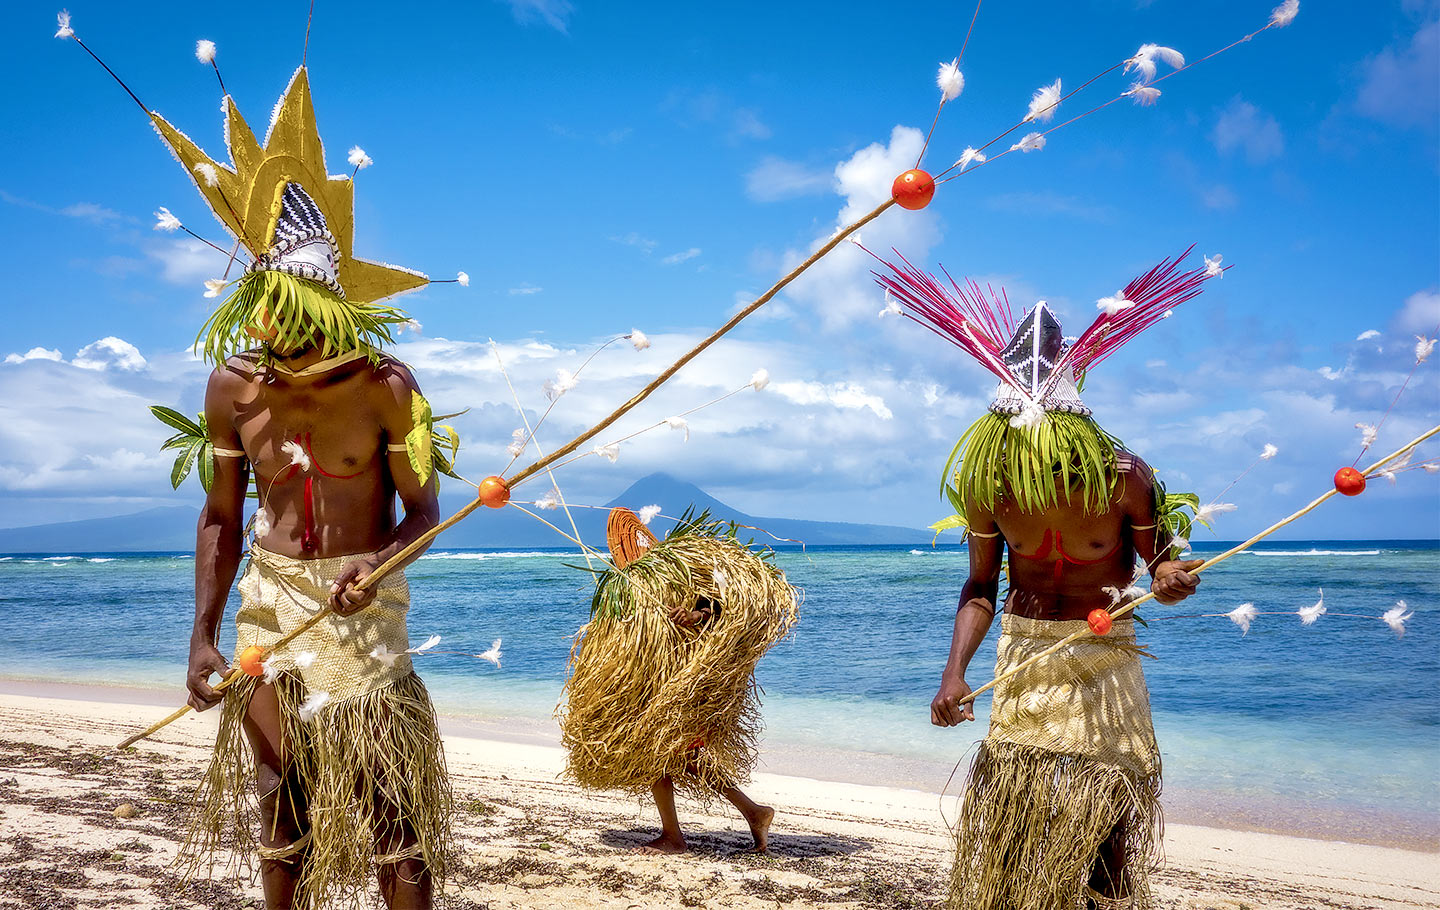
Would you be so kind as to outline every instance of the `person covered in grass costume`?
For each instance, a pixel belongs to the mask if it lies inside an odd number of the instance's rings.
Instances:
[[[230,850],[244,868],[257,856],[267,908],[329,908],[359,903],[375,877],[387,907],[426,908],[450,861],[452,800],[432,704],[406,653],[409,589],[401,571],[366,589],[359,586],[376,567],[436,524],[438,517],[436,462],[430,411],[410,370],[380,349],[406,314],[375,301],[428,283],[425,275],[352,257],[354,176],[328,176],[305,67],[300,67],[280,100],[262,145],[227,94],[222,104],[231,165],[215,161],[158,114],[146,114],[223,225],[252,257],[237,280],[209,282],[212,296],[229,291],[196,342],[213,367],[199,424],[163,408],[155,413],[181,432],[166,445],[183,448],[173,478],[177,484],[198,457],[207,498],[197,527],[195,609],[187,678],[190,705],[200,711],[222,704],[214,755],[197,793],[196,817],[177,861],[186,878],[211,872],[221,850]],[[212,688],[210,675],[230,670],[217,645],[223,611],[244,555],[246,495],[253,471],[259,499],[236,618],[236,662],[248,675],[221,693]],[[260,664],[256,656],[328,605],[334,613]],[[180,227],[178,219],[162,208],[160,228]],[[214,45],[203,41],[197,54],[213,63]],[[62,17],[62,36],[75,37],[67,17]]]
[[[767,650],[787,635],[798,617],[799,595],[771,560],[772,550],[756,551],[738,541],[735,527],[688,511],[663,540],[658,540],[631,510],[616,508],[610,514],[606,532],[613,565],[598,577],[590,622],[579,631],[572,653],[561,716],[562,742],[567,751],[567,773],[584,787],[653,794],[663,824],[660,836],[638,848],[643,852],[673,854],[688,849],[675,808],[675,790],[708,802],[718,794],[735,806],[748,824],[756,851],[765,852],[774,809],[756,803],[739,790],[755,764],[761,721],[753,669]]]
[[[946,464],[941,486],[957,513],[934,527],[967,531],[970,568],[954,621],[950,654],[930,709],[932,724],[948,728],[973,719],[966,673],[995,616],[1003,556],[1008,549],[1008,582],[996,664],[996,676],[1087,624],[1094,634],[996,685],[989,728],[970,769],[959,825],[948,906],[970,910],[1062,910],[1150,906],[1147,876],[1159,846],[1161,768],[1132,618],[1111,621],[1108,609],[1141,593],[1136,584],[1147,570],[1157,601],[1171,605],[1196,591],[1198,562],[1177,559],[1197,498],[1167,494],[1146,463],[1098,425],[1079,395],[1087,371],[1115,349],[1198,293],[1204,281],[1219,274],[1218,259],[1190,271],[1181,270],[1182,257],[1164,262],[1098,305],[1102,313],[1078,339],[1065,339],[1051,310],[1042,300],[1016,324],[1007,300],[975,285],[944,284],[907,263],[876,275],[906,315],[961,347],[1000,379],[990,410],[964,432]]]

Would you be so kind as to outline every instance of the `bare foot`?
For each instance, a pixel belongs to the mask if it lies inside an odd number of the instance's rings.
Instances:
[[[670,836],[662,833],[662,835],[646,843],[634,848],[635,852],[650,855],[669,855],[686,853],[688,846],[682,835]]]
[[[754,840],[753,852],[764,853],[768,851],[768,832],[775,813],[773,807],[757,805],[754,811],[745,816]]]

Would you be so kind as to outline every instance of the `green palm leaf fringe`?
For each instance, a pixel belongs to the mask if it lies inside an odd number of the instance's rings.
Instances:
[[[583,786],[642,794],[659,778],[668,775],[683,792],[707,801],[719,786],[742,784],[755,764],[761,721],[753,672],[761,656],[789,633],[797,619],[801,595],[768,558],[769,550],[755,551],[737,541],[734,526],[687,514],[674,530],[626,569],[602,573],[592,604],[592,620],[579,631],[571,655],[565,701],[559,712],[568,774]],[[668,607],[677,605],[691,610],[702,596],[720,607],[717,614],[700,628],[684,628],[669,620]]]
[[[195,347],[202,350],[206,361],[219,366],[235,353],[254,347],[254,337],[274,335],[260,354],[264,360],[271,348],[288,352],[313,344],[320,347],[325,358],[369,347],[373,359],[378,356],[378,347],[394,341],[391,326],[406,322],[407,315],[397,308],[371,303],[353,303],[342,299],[322,286],[275,270],[260,270],[239,278],[236,289],[215,311],[200,330]]]

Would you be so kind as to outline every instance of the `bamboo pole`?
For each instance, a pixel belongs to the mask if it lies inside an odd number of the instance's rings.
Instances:
[[[267,658],[276,651],[284,647],[309,630],[333,612],[332,608],[327,604],[294,630],[281,638],[271,647],[263,650],[262,660]],[[131,736],[118,744],[117,749],[124,749],[143,739],[147,738],[159,730],[184,716],[193,709],[187,704],[144,730]],[[245,675],[244,671],[238,667],[233,667],[222,680],[213,687],[213,691],[220,692],[227,689]]]
[[[803,262],[706,338],[678,359],[631,398],[599,422],[570,441],[505,480],[511,488],[549,467],[603,431],[641,403],[682,368],[770,300],[782,289],[856,231],[877,217],[895,203],[893,198],[886,200],[861,218],[840,230]],[[356,587],[363,589],[370,588],[426,547],[439,535],[462,520],[482,505],[478,497],[425,533],[381,565]]]
[[[1207,560],[1189,574],[1197,574],[1247,549],[1257,542],[1309,513],[1339,492],[1332,488],[1298,511],[1279,521],[1240,544]],[[971,703],[980,695],[1046,657],[1093,633],[1088,628],[1072,634],[994,678],[988,683],[958,701],[959,705]],[[1390,462],[1406,454],[1423,442],[1440,433],[1440,426],[1436,426],[1371,466],[1363,472],[1367,477]],[[1126,616],[1141,604],[1155,598],[1152,591],[1133,601],[1109,610],[1112,619]]]

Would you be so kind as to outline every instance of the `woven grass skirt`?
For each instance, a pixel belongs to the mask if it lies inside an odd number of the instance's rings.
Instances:
[[[1123,876],[1130,891],[1123,907],[1150,907],[1149,876],[1160,840],[1160,762],[1132,619],[1121,619],[1106,637],[1088,636],[998,685],[994,691],[990,728],[970,768],[956,842],[948,905],[955,910],[1066,910],[1083,907],[1100,846],[1122,825],[1127,853]],[[1083,621],[1044,621],[1003,614],[996,669],[997,676],[1087,624]]]
[[[373,604],[353,616],[327,618],[270,659],[284,736],[282,779],[297,781],[307,803],[308,841],[298,856],[302,870],[296,907],[327,908],[357,905],[370,890],[377,864],[421,859],[440,888],[450,865],[452,800],[436,718],[427,692],[406,654],[390,663],[370,656],[379,644],[396,654],[408,648],[405,620],[410,594],[402,572],[383,579]],[[176,861],[186,878],[214,875],[218,849],[230,848],[235,859],[223,867],[230,875],[253,872],[253,856],[277,855],[258,843],[260,816],[255,784],[256,765],[242,724],[260,679],[247,677],[225,692],[214,754],[195,796],[196,807],[188,837]],[[237,616],[237,655],[252,644],[268,646],[324,607],[331,583],[352,556],[300,561],[255,548],[239,586],[242,604]],[[374,845],[408,843],[403,850],[380,855]],[[314,712],[305,703],[322,693],[329,698]]]

